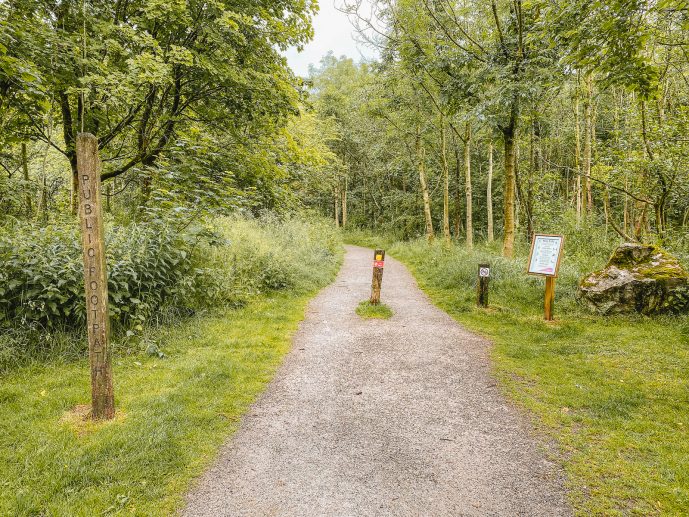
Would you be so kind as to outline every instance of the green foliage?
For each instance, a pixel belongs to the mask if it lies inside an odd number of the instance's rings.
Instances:
[[[341,137],[329,145],[341,160],[344,172],[335,193],[326,191],[316,204],[329,215],[347,198],[347,226],[394,234],[406,240],[424,233],[424,210],[420,172],[425,169],[431,221],[437,233],[448,218],[455,241],[464,240],[469,212],[474,238],[485,238],[491,225],[497,238],[508,236],[512,210],[522,239],[549,228],[570,232],[574,218],[568,216],[576,210],[576,227],[595,230],[595,243],[581,239],[582,250],[614,243],[613,232],[628,240],[658,241],[682,254],[689,222],[689,142],[686,137],[689,124],[686,39],[686,5],[675,0],[652,2],[641,0],[468,1],[444,5],[416,0],[380,0],[368,6],[358,2],[347,3],[350,12],[366,19],[372,14],[377,26],[364,31],[381,45],[380,61],[358,65],[329,55],[312,72],[314,104],[320,116],[335,121]],[[516,172],[514,200],[506,177],[513,164]],[[489,162],[492,173],[490,200],[487,195]],[[609,229],[610,237],[598,238],[603,225]],[[516,157],[505,154],[516,143]],[[488,221],[488,204],[492,206],[492,226]]]
[[[85,324],[85,317],[81,247],[77,231],[72,224],[42,228],[27,226],[14,228],[12,235],[0,235],[0,321],[4,327],[17,324],[26,327],[74,327]],[[167,304],[182,307],[194,296],[195,285],[191,279],[196,273],[192,260],[192,251],[197,242],[197,236],[190,232],[179,236],[168,225],[131,225],[126,227],[112,227],[107,230],[106,246],[109,269],[109,304],[111,319],[116,324],[144,321],[153,309]]]
[[[185,133],[202,128],[216,135],[231,132],[239,140],[243,131],[270,132],[283,125],[288,114],[295,111],[299,92],[279,50],[302,45],[312,36],[310,17],[317,9],[316,2],[299,0],[265,0],[214,2],[144,0],[124,3],[106,1],[46,3],[34,0],[18,0],[0,5],[0,95],[9,102],[0,102],[0,111],[13,115],[15,132],[20,128],[25,139],[48,141],[62,149],[74,166],[74,145],[77,131],[82,128],[98,136],[105,159],[105,178],[139,168],[147,172]],[[62,127],[63,141],[48,136],[53,129],[48,117],[54,117]]]
[[[542,314],[544,283],[543,278],[526,275],[527,257],[522,255],[514,259],[508,259],[500,256],[495,248],[481,246],[471,252],[460,246],[448,246],[438,242],[430,245],[421,239],[412,242],[396,244],[389,249],[389,253],[411,265],[434,288],[456,290],[458,294],[457,301],[460,305],[455,310],[470,311],[476,304],[477,264],[486,263],[491,264],[490,296],[490,305],[504,312],[520,311],[527,307],[530,314]],[[557,283],[557,310],[578,311],[576,293],[581,272],[577,266],[569,261],[565,255]]]
[[[389,249],[393,244],[399,240],[390,235],[377,233],[369,229],[353,228],[348,228],[343,232],[344,240],[347,244],[350,244],[375,249]]]
[[[423,239],[402,243],[388,244],[388,251],[406,261],[428,280],[430,287],[442,289],[458,289],[462,310],[471,310],[475,305],[475,290],[477,279],[477,264],[491,263],[490,303],[501,311],[512,312],[518,307],[522,310],[528,306],[530,314],[540,314],[543,302],[543,278],[526,275],[529,242],[523,241],[519,243],[517,256],[512,260],[500,256],[498,243],[482,244],[471,251],[460,245],[448,246],[441,242],[429,244]],[[578,283],[591,272],[602,269],[607,263],[611,253],[622,241],[615,233],[605,228],[601,221],[592,220],[583,222],[577,227],[572,213],[555,214],[542,227],[542,231],[565,234],[565,247],[557,287],[556,305],[558,311],[565,311],[573,315],[587,313],[577,302]],[[352,242],[367,245],[386,240],[369,236]],[[362,232],[350,232],[354,237],[361,236]]]
[[[161,323],[202,310],[245,304],[250,297],[275,290],[305,292],[321,285],[336,269],[341,255],[339,234],[326,222],[315,218],[310,221],[296,217],[283,219],[267,215],[260,219],[218,218],[205,225],[192,225],[180,231],[171,223],[130,224],[126,226],[108,226],[106,246],[109,275],[109,309],[115,335],[137,342],[146,324]],[[83,333],[85,317],[81,247],[76,229],[70,223],[42,228],[18,226],[0,236],[0,323],[6,333],[0,341],[0,371],[25,358],[61,355],[72,357],[83,352],[83,343],[69,338]]]
[[[27,196],[35,197],[37,189],[35,183],[22,179],[16,174],[10,177],[0,174],[0,212],[4,217],[13,219],[22,218],[26,215],[27,211],[26,202]]]
[[[606,84],[621,84],[631,89],[637,90],[642,96],[650,96],[656,93],[659,73],[645,47],[652,32],[651,21],[657,15],[654,11],[660,11],[676,2],[649,2],[645,0],[580,0],[544,3],[544,18],[550,26],[544,28],[544,34],[551,39],[553,46],[559,46],[563,55],[563,61],[580,69],[600,71]]]
[[[266,215],[256,220],[248,220],[235,217],[215,220],[214,227],[226,240],[225,245],[215,248],[207,258],[212,267],[223,275],[222,284],[231,283],[230,289],[245,294],[253,294],[276,290],[309,291],[322,284],[324,279],[331,275],[341,256],[341,242],[339,234],[330,223],[316,217],[312,220],[297,218],[288,218],[281,220],[276,215]]]
[[[393,312],[387,305],[380,303],[376,305],[372,305],[367,299],[358,305],[356,309],[356,314],[365,319],[388,319],[393,316]]]

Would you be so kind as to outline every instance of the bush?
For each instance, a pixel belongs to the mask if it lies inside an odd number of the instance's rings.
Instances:
[[[275,290],[309,291],[326,284],[336,271],[341,253],[340,234],[327,222],[320,220],[308,221],[297,218],[279,219],[274,216],[266,216],[260,219],[224,218],[178,231],[172,225],[161,222],[107,227],[106,232],[106,254],[108,263],[110,315],[115,336],[139,334],[146,323],[169,323],[171,318],[178,318],[204,309],[242,305],[249,297]],[[85,314],[82,258],[78,230],[73,223],[40,228],[22,225],[0,235],[0,371],[20,361],[21,357],[72,356],[85,352],[84,330]]]
[[[318,218],[310,221],[299,218],[289,218],[282,220],[273,215],[267,215],[255,221],[236,217],[217,219],[212,226],[225,240],[225,245],[215,248],[207,259],[216,275],[220,278],[225,290],[234,292],[239,297],[275,290],[288,289],[298,291],[307,291],[323,285],[334,273],[341,255],[341,241],[338,233],[329,222]]]
[[[78,231],[73,225],[38,228],[28,226],[15,229],[12,235],[0,235],[0,325],[7,327],[18,325],[31,328],[69,328],[83,325],[85,321],[83,267]],[[191,257],[193,247],[201,237],[190,233],[177,235],[165,224],[151,224],[109,228],[106,234],[106,249],[111,320],[116,325],[145,320],[152,310],[168,304],[184,305],[195,287],[190,279],[195,273]]]
[[[387,249],[400,239],[396,239],[393,235],[376,233],[371,230],[358,228],[349,228],[344,231],[344,239],[346,243],[354,245],[376,249]]]

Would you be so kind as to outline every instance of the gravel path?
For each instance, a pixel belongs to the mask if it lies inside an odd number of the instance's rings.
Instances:
[[[348,246],[345,261],[337,280],[313,300],[288,355],[278,374],[244,419],[240,429],[222,451],[215,465],[205,474],[189,497],[185,516],[503,516],[570,515],[558,470],[545,457],[524,418],[503,398],[490,372],[487,342],[465,330],[443,312],[432,305],[403,265],[388,257],[381,296],[396,314],[388,321],[361,320],[354,312],[356,305],[370,294],[372,250]]]

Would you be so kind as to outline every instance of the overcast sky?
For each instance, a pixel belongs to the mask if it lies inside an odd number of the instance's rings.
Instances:
[[[320,0],[320,10],[314,21],[314,38],[300,54],[294,49],[289,50],[286,55],[290,65],[297,75],[307,76],[309,64],[318,65],[322,57],[332,50],[337,57],[344,55],[358,61],[363,57],[368,58],[375,57],[375,52],[364,45],[356,42],[353,28],[348,19],[347,15],[342,13],[335,8],[336,3],[341,6],[343,0]]]

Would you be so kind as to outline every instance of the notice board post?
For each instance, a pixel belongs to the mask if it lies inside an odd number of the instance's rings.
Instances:
[[[546,278],[544,302],[544,316],[547,321],[552,321],[554,317],[555,282],[558,275],[561,260],[564,246],[564,237],[560,235],[535,234],[533,238],[529,259],[527,273],[531,275],[542,276]]]

